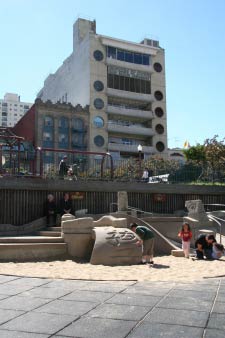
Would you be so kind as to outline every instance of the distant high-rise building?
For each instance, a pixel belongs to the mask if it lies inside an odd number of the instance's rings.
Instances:
[[[63,63],[61,67],[53,74],[49,75],[45,81],[44,86],[37,96],[44,101],[51,100],[54,104],[58,101],[67,103],[69,102],[73,105],[81,104],[82,106],[89,105],[90,123],[89,129],[88,146],[88,151],[109,151],[114,159],[120,159],[140,156],[138,145],[142,146],[142,157],[148,158],[154,155],[167,156],[167,125],[166,102],[165,68],[164,51],[156,40],[145,39],[140,43],[136,43],[96,34],[96,22],[82,19],[78,19],[75,23],[73,29],[73,52]]]
[[[32,105],[32,103],[22,102],[21,103],[20,98],[21,97],[16,94],[11,93],[7,93],[4,95],[4,99],[0,99],[0,126],[7,127],[13,127],[20,119],[29,109]]]

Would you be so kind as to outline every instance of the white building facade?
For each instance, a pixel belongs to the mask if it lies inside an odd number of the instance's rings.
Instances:
[[[138,156],[138,145],[142,146],[142,155],[146,158],[156,155],[167,158],[167,125],[166,102],[165,69],[165,54],[158,41],[146,39],[140,43],[135,43],[96,34],[96,22],[82,19],[78,19],[75,23],[73,29],[73,52],[63,63],[61,67],[53,74],[49,75],[45,81],[44,86],[37,96],[44,101],[51,100],[54,104],[58,101],[70,103],[74,105],[81,104],[82,106],[89,105],[90,119],[88,146],[88,151],[107,151],[111,153],[114,159],[122,159]]]
[[[18,94],[10,93],[6,93],[3,99],[0,99],[0,126],[5,127],[13,127],[21,118],[30,108],[33,104],[31,103],[26,102],[22,102],[20,101],[20,97]]]

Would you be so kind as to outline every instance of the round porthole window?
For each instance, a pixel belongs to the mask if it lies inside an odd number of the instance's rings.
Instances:
[[[104,145],[104,141],[105,142],[103,137],[99,135],[95,137],[94,140],[94,144],[99,147],[102,147]]]
[[[160,63],[156,62],[157,63],[154,63],[153,67],[156,72],[161,72],[162,70],[162,65]]]
[[[96,61],[102,61],[103,59],[103,53],[99,50],[95,50],[93,54]]]
[[[163,134],[164,132],[164,126],[160,124],[157,124],[155,128],[156,132],[159,134]]]
[[[104,125],[104,121],[102,117],[98,116],[95,116],[93,121],[95,126],[99,128],[102,128]]]
[[[160,152],[164,151],[165,147],[163,142],[157,142],[156,145],[156,149]]]
[[[161,91],[156,91],[154,94],[154,95],[156,99],[156,100],[161,101],[163,99],[163,95]]]
[[[104,101],[101,99],[100,98],[96,98],[94,101],[94,107],[97,109],[102,109],[104,106]]]
[[[161,107],[157,107],[155,110],[155,115],[160,118],[161,117],[164,115],[164,112],[162,108]]]
[[[95,90],[100,92],[101,91],[104,89],[104,84],[100,81],[96,81],[95,80],[94,85]]]

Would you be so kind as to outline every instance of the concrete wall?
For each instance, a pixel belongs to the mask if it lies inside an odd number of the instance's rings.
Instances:
[[[150,184],[117,182],[81,181],[74,181],[46,180],[38,178],[32,179],[20,177],[21,178],[2,178],[0,181],[0,201],[1,205],[0,214],[0,224],[16,224],[18,225],[28,223],[35,219],[42,217],[44,212],[44,203],[48,193],[54,193],[57,203],[62,197],[64,191],[72,192],[74,196],[76,192],[85,192],[83,198],[73,200],[73,207],[75,211],[81,209],[87,209],[89,214],[106,214],[110,212],[111,203],[117,203],[117,191],[128,191],[128,205],[132,207],[141,209],[158,215],[172,214],[179,209],[184,211],[185,207],[185,200],[200,199],[205,203],[212,203],[225,204],[225,200],[224,187],[214,186],[200,186],[165,184]]]

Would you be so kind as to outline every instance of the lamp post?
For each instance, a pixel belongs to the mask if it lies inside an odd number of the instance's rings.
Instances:
[[[142,173],[141,167],[142,155],[142,148],[143,150],[142,145],[139,144],[137,148],[138,149],[139,159],[139,178],[141,181]]]

